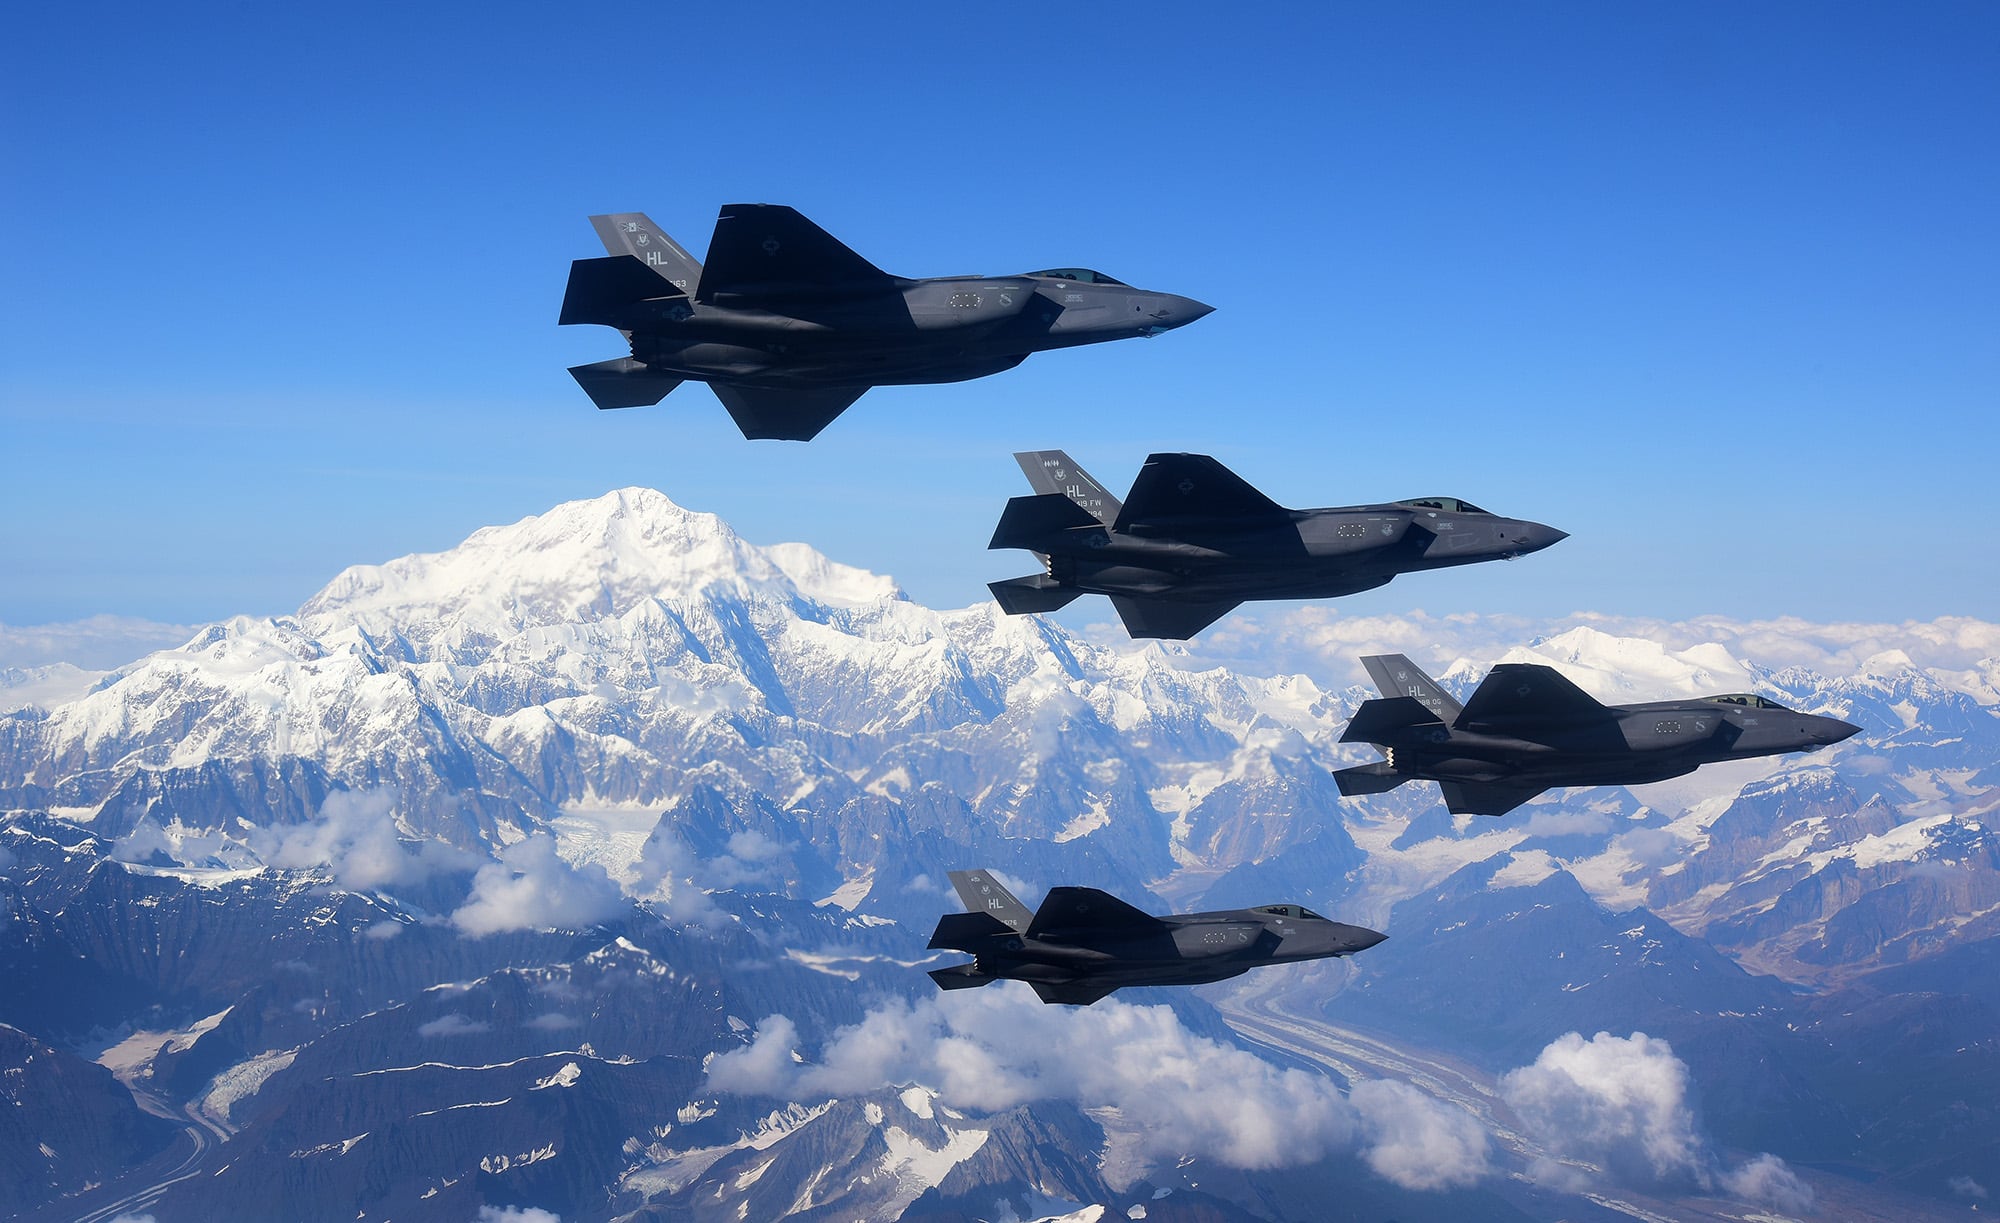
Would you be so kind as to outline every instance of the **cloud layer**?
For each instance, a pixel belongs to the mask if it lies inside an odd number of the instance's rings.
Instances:
[[[976,1003],[948,995],[911,1004],[893,1001],[828,1038],[815,1061],[797,1061],[798,1031],[786,1016],[772,1015],[759,1024],[751,1045],[713,1059],[707,1073],[717,1090],[798,1100],[864,1093],[911,1081],[933,1087],[951,1107],[988,1113],[1039,1100],[1064,1099],[1084,1108],[1111,1107],[1135,1130],[1142,1154],[1161,1161],[1193,1153],[1251,1170],[1312,1162],[1336,1151],[1358,1150],[1376,1173],[1407,1188],[1436,1189],[1470,1184],[1488,1172],[1488,1142],[1476,1118],[1397,1083],[1364,1083],[1344,1097],[1328,1079],[1296,1069],[1280,1069],[1245,1051],[1190,1033],[1169,1008],[1107,1001],[1085,1010],[1043,1006],[1025,988],[990,987]]]

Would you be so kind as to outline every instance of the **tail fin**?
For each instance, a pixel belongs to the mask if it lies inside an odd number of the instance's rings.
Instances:
[[[947,872],[952,884],[969,911],[989,914],[1017,932],[1026,931],[1033,921],[1033,913],[1017,899],[986,870]]]
[[[708,265],[696,300],[706,303],[723,294],[754,298],[774,292],[792,292],[831,288],[888,288],[895,280],[793,209],[782,205],[735,204],[721,209],[707,255]]]
[[[1005,614],[1016,615],[1051,612],[1066,606],[1083,592],[1075,587],[1066,587],[1043,573],[1019,578],[989,583],[989,589]]]
[[[1033,496],[1010,498],[989,544],[989,550],[1018,548],[1043,553],[1051,535],[1079,527],[1103,528],[1101,522],[1073,500],[1059,493],[1044,493]]]
[[[1122,509],[1122,504],[1061,450],[1017,452],[1014,456],[1037,494],[1061,494],[1094,516],[1107,527],[1115,522]]]
[[[593,216],[589,219],[610,255],[631,255],[691,298],[698,292],[702,271],[702,265],[644,214],[635,212]]]
[[[679,289],[651,271],[635,257],[623,254],[573,262],[558,325],[599,324],[629,331],[634,325],[652,318],[665,318],[687,308],[687,297]]]
[[[1333,775],[1342,796],[1357,796],[1387,792],[1412,779],[1409,775],[1397,773],[1392,766],[1383,761],[1334,771]]]
[[[1158,453],[1148,456],[1117,519],[1116,529],[1127,532],[1132,526],[1163,518],[1201,517],[1222,518],[1276,518],[1290,513],[1209,455]]]
[[[1415,699],[1448,725],[1456,724],[1463,707],[1404,655],[1364,656],[1361,661],[1384,698],[1407,697]]]

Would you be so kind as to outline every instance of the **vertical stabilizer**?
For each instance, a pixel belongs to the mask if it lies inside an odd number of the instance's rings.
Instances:
[[[1060,450],[1017,452],[1014,456],[1037,494],[1061,494],[1108,526],[1115,522],[1122,508],[1122,503]]]
[[[1017,932],[1025,931],[1033,921],[1033,913],[1016,898],[986,870],[949,871],[949,878],[969,912],[989,914]]]
[[[1460,703],[1446,692],[1433,680],[1404,655],[1364,656],[1361,661],[1383,697],[1411,697],[1433,713],[1448,726],[1455,724],[1462,710]]]
[[[636,212],[593,216],[589,219],[607,250],[612,255],[632,255],[691,298],[698,292],[702,270],[702,265],[644,214]]]

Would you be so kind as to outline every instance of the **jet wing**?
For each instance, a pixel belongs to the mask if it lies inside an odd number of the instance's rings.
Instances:
[[[1039,981],[1028,982],[1044,1003],[1086,1006],[1093,1004],[1114,991],[1119,986],[1088,981],[1079,981],[1059,984]]]
[[[1219,518],[1277,518],[1289,513],[1212,457],[1198,454],[1156,453],[1148,457],[1117,516],[1114,530],[1128,533],[1154,519],[1198,517]]]
[[[870,388],[866,387],[837,387],[801,390],[749,387],[713,382],[711,388],[748,439],[810,440]]]
[[[1187,640],[1240,605],[1240,601],[1192,602],[1113,595],[1109,598],[1131,637]]]
[[[720,295],[754,298],[831,290],[893,289],[895,280],[796,211],[787,206],[731,204],[721,208],[700,278],[696,300],[707,305]]]
[[[1044,937],[1054,932],[1087,932],[1095,934],[1121,933],[1142,934],[1166,929],[1166,923],[1099,889],[1084,887],[1060,886],[1051,888],[1025,933],[1028,938]]]
[[[1440,785],[1448,811],[1454,814],[1501,816],[1542,793],[1547,787],[1532,785],[1509,785],[1501,783],[1482,783],[1443,781]]]
[[[1614,720],[1613,710],[1594,699],[1551,667],[1533,664],[1501,664],[1494,666],[1480,686],[1471,695],[1455,724],[1462,726],[1527,721],[1584,722]]]

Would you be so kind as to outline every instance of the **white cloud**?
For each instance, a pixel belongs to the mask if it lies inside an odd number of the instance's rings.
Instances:
[[[1689,1071],[1667,1042],[1636,1032],[1626,1038],[1600,1032],[1587,1041],[1571,1031],[1546,1046],[1531,1065],[1510,1071],[1499,1079],[1499,1093],[1523,1125],[1553,1156],[1536,1161],[1529,1173],[1537,1179],[1573,1191],[1590,1187],[1592,1167],[1620,1183],[1641,1187],[1719,1189],[1739,1199],[1794,1212],[1810,1210],[1814,1193],[1777,1155],[1761,1154],[1731,1170],[1720,1168],[1701,1135],[1699,1121],[1689,1102]]]
[[[553,837],[533,835],[503,850],[499,861],[482,866],[476,873],[467,903],[452,913],[451,920],[461,931],[474,936],[514,930],[583,927],[615,917],[625,909],[625,897],[603,868],[593,862],[574,867],[559,856]]]
[[[1984,1186],[1970,1176],[1960,1175],[1950,1178],[1948,1186],[1956,1196],[1978,1200],[1985,1200],[1988,1196],[1988,1191]]]
[[[1548,1045],[1531,1065],[1508,1072],[1499,1082],[1501,1096],[1523,1123],[1561,1157],[1598,1164],[1622,1181],[1642,1184],[1680,1179],[1699,1180],[1704,1158],[1687,1098],[1688,1071],[1667,1042],[1639,1033],[1619,1038],[1602,1031],[1588,1041],[1572,1031]]]
[[[420,882],[440,870],[468,870],[474,862],[470,854],[437,841],[405,839],[393,814],[397,796],[392,788],[359,791],[341,791],[328,795],[317,818],[304,824],[261,830],[255,847],[268,864],[293,870],[329,866],[338,886],[362,892]]]
[[[1411,1189],[1434,1190],[1466,1185],[1476,1180],[1487,1164],[1488,1138],[1476,1117],[1462,1109],[1446,1106],[1405,1083],[1383,1080],[1356,1082],[1349,1098],[1364,1120],[1364,1128],[1373,1138],[1363,1149],[1364,1159],[1377,1174],[1398,1185]]]
[[[110,1223],[156,1223],[155,1216],[149,1213],[141,1214],[123,1213],[110,1220]]]
[[[797,1028],[782,1014],[765,1018],[748,1047],[714,1058],[707,1072],[717,1090],[794,1099],[855,1094],[910,1081],[935,1087],[948,1106],[988,1113],[1038,1100],[1063,1098],[1086,1108],[1112,1106],[1137,1133],[1141,1153],[1161,1161],[1198,1153],[1247,1170],[1305,1163],[1357,1147],[1377,1173],[1405,1187],[1425,1189],[1472,1183],[1487,1172],[1487,1137],[1469,1113],[1394,1084],[1372,1084],[1345,1098],[1326,1077],[1272,1065],[1245,1051],[1190,1033],[1168,1007],[1104,1002],[1086,1010],[1043,1006],[1025,988],[992,987],[974,1004],[952,996],[886,1005],[828,1038],[813,1062],[799,1060]]]
[[[497,1207],[488,1205],[481,1208],[473,1223],[561,1223],[560,1216],[547,1210],[533,1207]]]
[[[1741,1200],[1768,1206],[1789,1213],[1807,1213],[1814,1206],[1814,1193],[1779,1157],[1767,1153],[1759,1155],[1735,1169],[1719,1173],[1717,1179],[1726,1192]]]
[[[482,1021],[473,1020],[460,1012],[453,1012],[419,1026],[416,1033],[423,1037],[446,1037],[482,1033],[490,1030],[490,1025]]]
[[[31,626],[0,625],[0,667],[32,667],[66,662],[90,671],[119,667],[153,651],[181,646],[194,636],[199,628],[110,615],[98,615],[84,620]]]
[[[391,919],[385,919],[369,925],[362,933],[365,938],[375,941],[386,941],[400,936],[403,931],[404,923]]]

